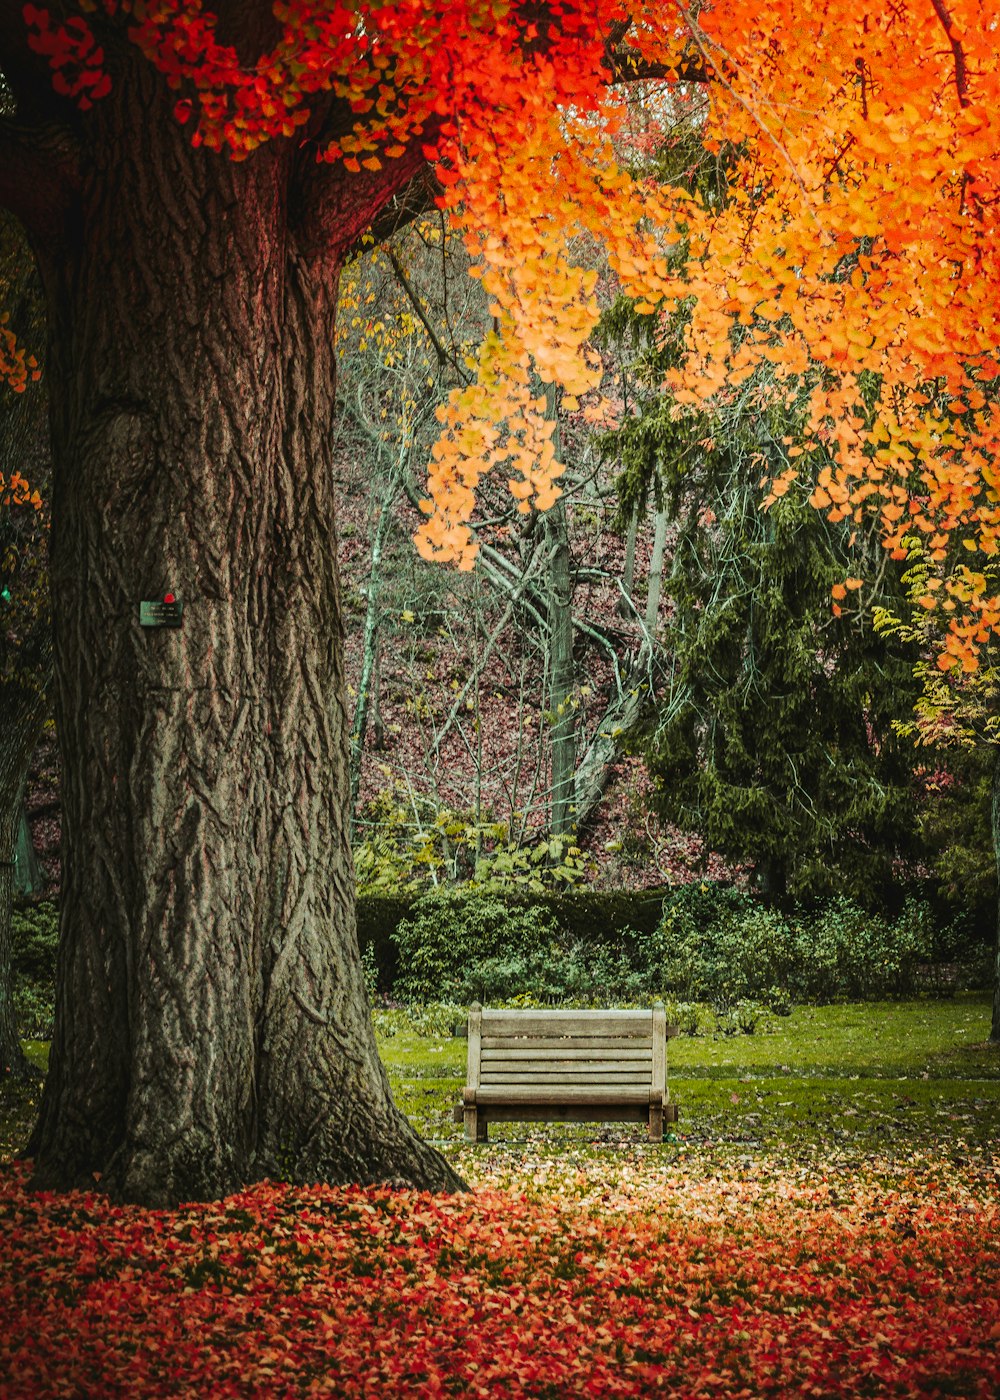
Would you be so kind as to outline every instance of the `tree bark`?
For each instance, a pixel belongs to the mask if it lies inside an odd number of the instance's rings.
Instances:
[[[557,837],[569,835],[575,828],[574,779],[576,763],[576,741],[573,696],[574,681],[571,558],[568,526],[564,499],[559,499],[543,516],[546,543],[549,549],[547,602],[549,671],[549,707],[552,714],[551,747],[552,790],[551,797],[551,834]],[[547,415],[555,421],[555,443],[557,454],[559,450],[555,390],[549,388]]]
[[[626,548],[621,585],[622,592],[617,605],[618,615],[627,618],[634,616],[636,611],[632,598],[634,583],[635,561],[639,515],[639,508],[634,508],[630,517],[626,538]]]
[[[645,621],[646,628],[650,638],[655,639],[662,585],[668,517],[665,508],[657,511],[655,516],[654,539],[650,568]]]
[[[639,658],[624,681],[620,692],[614,695],[595,729],[593,737],[577,767],[574,779],[576,824],[578,832],[585,829],[596,812],[610,777],[612,766],[621,755],[627,743],[647,713],[652,699],[651,675],[653,666],[653,658],[648,648],[642,647]]]
[[[274,142],[239,164],[193,148],[170,114],[174,96],[135,50],[122,45],[113,92],[88,114],[78,203],[61,239],[38,250],[48,303],[54,471],[52,557],[57,719],[63,778],[63,878],[55,1035],[40,1119],[30,1144],[37,1183],[60,1188],[86,1183],[152,1206],[220,1197],[254,1178],[402,1183],[453,1190],[463,1183],[395,1109],[373,1037],[357,942],[349,835],[349,743],[330,455],[334,387],[333,328],[339,262],[362,220],[345,192],[339,227],[323,249],[295,194],[296,143]],[[140,628],[138,604],[171,592],[184,603],[181,628]],[[324,218],[339,217],[332,196],[323,205]]]

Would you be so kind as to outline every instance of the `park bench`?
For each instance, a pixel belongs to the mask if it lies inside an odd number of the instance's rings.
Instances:
[[[657,1002],[651,1010],[491,1010],[474,1003],[469,1010],[467,1076],[462,1105],[456,1109],[456,1119],[464,1121],[467,1138],[486,1142],[490,1122],[535,1121],[647,1121],[650,1141],[662,1141],[664,1121],[676,1122],[677,1106],[669,1101],[666,1079],[666,1040],[677,1033],[677,1027],[667,1026],[663,1004]]]

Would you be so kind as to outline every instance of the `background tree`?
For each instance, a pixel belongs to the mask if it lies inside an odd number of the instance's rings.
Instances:
[[[898,731],[912,741],[942,753],[946,763],[951,752],[958,751],[957,771],[966,799],[978,793],[983,801],[979,818],[988,825],[996,880],[996,937],[994,994],[990,1041],[1000,1044],[1000,656],[995,638],[980,646],[978,667],[969,671],[939,664],[944,652],[941,638],[942,621],[935,594],[941,587],[938,571],[919,534],[906,538],[911,565],[905,576],[910,606],[880,607],[875,618],[877,628],[887,636],[921,648],[922,657],[914,670],[922,688],[909,716],[896,722]],[[977,880],[965,882],[962,893],[967,909],[981,892],[982,869]],[[967,814],[957,833],[965,836],[971,824],[974,841],[978,823],[971,823]],[[989,561],[990,584],[997,586],[997,568]],[[960,845],[952,857],[962,858]]]
[[[654,804],[663,818],[703,837],[709,848],[751,868],[761,894],[777,901],[848,891],[854,898],[877,899],[890,884],[894,859],[914,847],[915,819],[912,752],[893,730],[891,721],[906,716],[919,688],[912,675],[915,650],[898,644],[890,649],[856,618],[830,615],[830,589],[843,598],[860,584],[857,574],[886,563],[874,540],[856,527],[832,525],[811,508],[803,490],[786,488],[767,512],[760,509],[759,478],[778,477],[801,430],[801,419],[775,399],[772,375],[761,373],[742,384],[715,413],[678,420],[673,399],[659,387],[682,356],[686,317],[682,312],[655,341],[644,335],[628,305],[618,305],[605,320],[606,333],[634,344],[634,411],[603,442],[604,452],[620,460],[626,512],[652,496],[676,530],[666,591],[672,605],[663,631],[664,679],[640,746],[655,782]],[[712,168],[712,188],[724,196],[724,184]],[[892,595],[892,576],[883,577],[882,588]]]
[[[678,537],[667,587],[674,604],[663,642],[671,661],[654,730],[644,747],[661,813],[733,861],[751,863],[757,888],[768,899],[806,898],[844,891],[860,901],[878,900],[891,885],[895,860],[915,851],[915,801],[912,748],[893,732],[891,721],[906,714],[914,696],[911,655],[900,645],[891,649],[856,619],[830,618],[828,592],[859,564],[844,532],[823,522],[800,492],[790,492],[764,516],[758,508],[756,453],[733,441],[700,451],[685,472],[678,506]]]
[[[340,396],[337,449],[344,454],[344,487],[353,490],[352,462],[384,472],[393,510],[379,510],[377,526],[351,521],[344,556],[353,564],[355,541],[370,536],[371,563],[360,582],[366,612],[353,730],[383,693],[403,730],[425,735],[420,755],[408,754],[385,728],[366,763],[360,743],[352,748],[352,783],[365,767],[367,800],[379,785],[404,784],[417,848],[430,860],[444,825],[456,834],[465,821],[474,842],[501,840],[505,856],[523,840],[534,855],[549,829],[565,836],[592,820],[624,731],[621,722],[636,692],[629,648],[642,644],[641,623],[632,610],[629,626],[615,625],[604,595],[617,600],[612,476],[595,458],[580,413],[561,413],[550,387],[547,407],[566,466],[561,502],[543,515],[519,513],[503,485],[483,479],[469,524],[478,548],[470,578],[414,564],[410,542],[419,495],[419,464],[430,452],[437,421],[426,413],[444,400],[451,384],[469,384],[478,349],[492,325],[478,282],[467,278],[468,254],[441,219],[419,220],[351,263],[342,282],[338,329]],[[385,864],[402,831],[396,804],[377,792],[371,812],[358,818],[367,845],[358,850],[366,878]],[[452,863],[439,851],[427,869],[449,871]],[[391,701],[400,684],[406,689],[405,715]],[[476,866],[462,860],[454,872],[468,875]],[[389,811],[391,832],[376,830]],[[391,658],[384,668],[375,663],[387,648]],[[405,680],[392,676],[406,658]],[[502,838],[484,836],[488,828],[504,831]],[[576,668],[587,673],[585,684],[576,683]]]
[[[41,333],[40,297],[27,247],[12,219],[0,217],[0,294],[22,339],[8,328],[1,328],[8,363],[0,368],[8,382],[0,386],[0,1016],[0,1063],[5,1074],[24,1075],[29,1067],[21,1049],[13,1013],[11,951],[11,928],[17,847],[24,830],[24,791],[30,759],[50,707],[48,694],[51,676],[51,619],[47,576],[48,518],[42,507],[42,492],[49,493],[49,468],[44,396],[34,381],[38,362],[24,351],[23,338]]]

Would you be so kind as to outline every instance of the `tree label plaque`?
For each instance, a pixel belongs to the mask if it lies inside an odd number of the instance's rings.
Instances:
[[[144,627],[181,627],[184,604],[171,593],[166,593],[162,600],[140,601],[140,625]]]

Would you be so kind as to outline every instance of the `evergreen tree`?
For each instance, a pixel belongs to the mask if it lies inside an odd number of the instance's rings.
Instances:
[[[916,813],[912,747],[893,732],[892,721],[909,713],[916,693],[912,648],[877,637],[866,620],[872,600],[900,586],[885,574],[883,553],[858,528],[833,525],[809,505],[807,490],[795,483],[767,509],[762,509],[761,477],[774,477],[788,465],[788,445],[795,437],[794,407],[776,403],[767,385],[757,382],[735,391],[727,415],[678,426],[661,394],[647,391],[638,412],[604,445],[623,459],[625,499],[653,491],[667,500],[677,535],[667,583],[673,610],[662,642],[670,659],[667,684],[639,746],[654,779],[658,812],[733,861],[751,863],[757,888],[770,899],[811,898],[842,890],[859,899],[874,899],[891,878],[895,858],[916,848]],[[664,343],[647,351],[643,378],[652,385],[672,348]],[[855,588],[859,578],[879,580],[873,587]],[[831,606],[831,592],[845,600]]]

